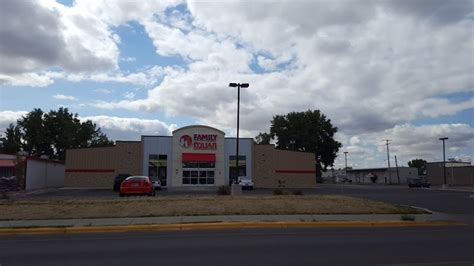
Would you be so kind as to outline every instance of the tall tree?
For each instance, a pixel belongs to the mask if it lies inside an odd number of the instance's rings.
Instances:
[[[14,139],[9,135],[18,136],[16,139],[20,146],[12,146],[13,141],[2,141],[3,145],[9,144],[13,153],[22,149],[33,155],[47,155],[53,158],[65,160],[65,149],[75,148],[103,146],[109,146],[114,144],[96,125],[89,120],[82,122],[79,119],[77,114],[70,113],[67,108],[59,108],[57,111],[53,110],[45,114],[41,109],[36,109],[19,119],[18,119],[16,128],[12,126],[6,131],[7,139]],[[14,133],[10,133],[13,129]]]
[[[270,134],[265,132],[263,133],[260,132],[255,138],[256,143],[259,145],[263,145],[270,144],[272,137]]]
[[[9,126],[6,130],[5,133],[5,137],[4,137],[0,139],[1,143],[1,148],[2,152],[9,153],[15,153],[21,150],[21,132],[19,126],[14,126],[11,122]]]
[[[277,137],[276,147],[279,149],[291,149],[314,153],[317,167],[317,177],[319,180],[322,170],[326,171],[328,167],[332,166],[339,150],[342,145],[338,141],[334,140],[334,136],[338,129],[332,125],[331,120],[318,110],[309,110],[305,112],[292,112],[285,115],[276,115],[271,122],[270,135],[273,138]]]
[[[52,156],[54,155],[54,151],[49,138],[48,130],[45,125],[44,117],[44,113],[40,108],[35,109],[19,119],[17,123],[20,128],[22,132],[22,137],[23,141],[22,145],[22,149],[33,155],[45,155]]]
[[[426,169],[426,167],[427,161],[422,159],[414,159],[408,162],[408,164],[409,167],[414,167],[418,169],[418,173],[419,175],[423,175],[425,173]]]

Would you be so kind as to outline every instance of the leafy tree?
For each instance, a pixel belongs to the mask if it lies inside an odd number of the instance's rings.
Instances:
[[[305,112],[292,112],[285,115],[276,115],[271,122],[271,126],[269,135],[273,138],[277,137],[276,147],[279,149],[291,149],[314,153],[316,162],[317,180],[321,182],[321,171],[326,171],[328,167],[332,166],[339,150],[342,145],[333,138],[338,129],[332,125],[330,120],[318,110],[309,110]],[[260,133],[258,137],[266,133]]]
[[[270,144],[270,140],[272,139],[272,136],[268,133],[265,132],[263,133],[260,132],[255,138],[257,144],[259,145],[263,145]]]
[[[23,138],[22,146],[23,150],[33,155],[44,155],[53,156],[54,152],[48,132],[48,129],[45,125],[44,116],[44,112],[40,109],[35,109],[16,121],[22,132],[22,140]]]
[[[40,109],[36,109],[24,116],[18,119],[16,128],[12,125],[7,129],[5,141],[2,142],[5,149],[7,144],[11,152],[16,152],[22,149],[33,155],[47,155],[53,158],[65,160],[65,149],[86,147],[109,146],[114,144],[96,125],[89,120],[82,122],[78,119],[78,114],[71,114],[67,108],[60,108],[56,111],[52,110],[46,114]],[[14,143],[21,143],[15,147]]]
[[[21,134],[19,126],[15,126],[11,123],[5,132],[5,137],[1,139],[0,138],[1,144],[1,148],[2,152],[9,153],[15,153],[21,149]]]
[[[419,175],[423,175],[425,173],[426,169],[426,167],[427,161],[422,159],[414,159],[410,161],[409,160],[408,165],[409,167],[413,167],[418,168],[418,173]]]

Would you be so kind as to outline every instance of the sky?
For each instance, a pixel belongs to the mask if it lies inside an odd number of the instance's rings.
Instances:
[[[252,137],[269,129],[272,117],[294,111],[321,110],[339,130],[335,138],[343,144],[335,163],[335,169],[344,167],[344,151],[348,151],[348,166],[356,168],[387,166],[385,139],[390,139],[390,163],[404,165],[411,159],[420,158],[430,161],[442,161],[442,144],[439,137],[449,137],[446,143],[446,157],[471,162],[474,155],[474,3],[469,0],[446,1],[442,0],[380,1],[365,0],[305,1],[187,1],[171,0],[141,1],[123,0],[57,1],[1,0],[0,8],[0,135],[8,125],[36,107],[46,111],[65,106],[85,120],[92,120],[113,140],[139,140],[141,135],[170,135],[173,130],[186,125],[203,124],[222,129],[230,138],[236,135],[237,90],[228,86],[229,82],[248,82],[250,87],[241,90],[240,120],[240,137]]]

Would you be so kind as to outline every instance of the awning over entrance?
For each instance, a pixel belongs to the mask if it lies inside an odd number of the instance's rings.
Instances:
[[[182,153],[182,161],[185,162],[214,162],[216,161],[216,157],[215,154],[205,153]]]

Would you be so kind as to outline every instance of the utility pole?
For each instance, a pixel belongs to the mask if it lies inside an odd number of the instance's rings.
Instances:
[[[445,140],[448,140],[448,137],[443,137],[438,139],[443,142],[443,167],[444,177],[444,181],[443,188],[446,188],[447,184],[446,175],[446,166],[445,149]]]
[[[391,174],[390,163],[389,148],[389,142],[392,141],[388,139],[384,140],[386,141],[387,153],[388,170],[389,178],[389,184],[391,184]]]
[[[397,157],[395,154],[395,159],[397,174],[398,184],[400,184],[399,167],[398,169],[398,166]]]

